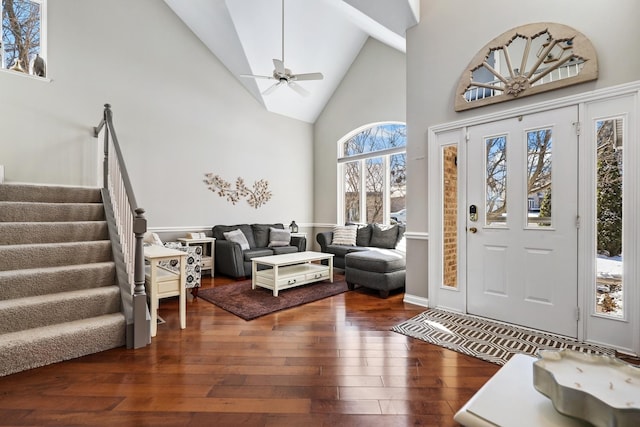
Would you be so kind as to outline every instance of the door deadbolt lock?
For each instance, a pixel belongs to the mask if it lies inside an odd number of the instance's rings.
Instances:
[[[477,231],[478,231],[476,227],[471,227],[467,230],[473,234],[477,233]]]
[[[477,209],[476,205],[470,205],[469,208],[469,220],[473,222],[476,222],[478,219]]]

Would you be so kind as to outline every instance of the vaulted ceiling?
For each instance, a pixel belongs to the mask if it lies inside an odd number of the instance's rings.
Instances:
[[[282,0],[164,0],[170,7],[252,95],[269,111],[313,123],[329,100],[368,38],[372,37],[400,51],[405,52],[405,31],[419,20],[419,0],[284,0],[284,65],[295,74],[322,72],[324,79],[296,83],[311,93],[305,97],[285,85],[266,95],[262,93],[277,81],[270,79],[241,78],[242,74],[272,76],[274,71],[273,59],[282,59],[283,50],[282,29]]]

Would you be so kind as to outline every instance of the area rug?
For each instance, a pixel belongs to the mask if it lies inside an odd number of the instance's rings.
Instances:
[[[539,350],[548,349],[570,349],[595,354],[615,355],[615,350],[604,347],[581,343],[575,340],[565,337],[523,328],[489,320],[475,316],[462,314],[438,309],[430,309],[418,315],[393,327],[392,331],[415,338],[452,350],[500,365],[504,365],[514,354],[521,353],[537,356]]]
[[[279,297],[274,297],[272,291],[264,288],[251,289],[251,281],[249,280],[207,289],[200,289],[197,296],[227,311],[246,320],[251,320],[275,312],[298,306],[339,294],[348,291],[345,280],[334,280],[333,284],[327,281],[314,283],[279,291]]]

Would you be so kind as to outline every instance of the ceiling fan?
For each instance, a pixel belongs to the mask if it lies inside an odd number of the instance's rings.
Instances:
[[[277,80],[274,84],[262,92],[263,95],[267,95],[273,92],[280,86],[287,86],[302,96],[307,96],[311,93],[296,83],[297,81],[312,80],[323,80],[323,74],[319,72],[300,74],[295,74],[289,69],[284,67],[284,0],[282,0],[282,59],[273,59],[274,70],[271,76],[253,75],[242,74],[241,77],[261,79]]]

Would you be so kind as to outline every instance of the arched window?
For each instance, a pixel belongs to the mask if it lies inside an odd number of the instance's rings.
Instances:
[[[340,140],[338,144],[338,168],[339,178],[338,223],[378,223],[385,224],[406,222],[406,126],[402,123],[377,123],[357,129]]]

